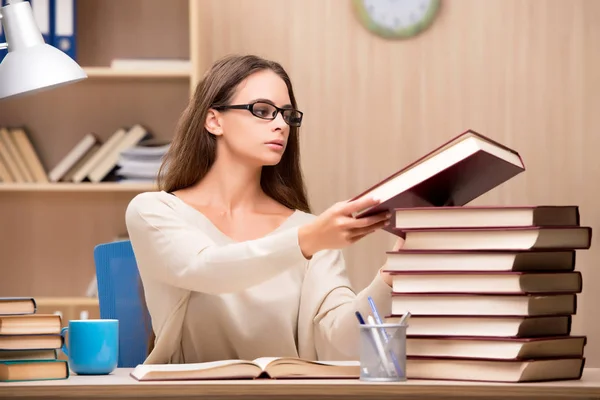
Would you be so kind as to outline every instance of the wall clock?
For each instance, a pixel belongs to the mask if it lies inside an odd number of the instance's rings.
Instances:
[[[360,22],[370,31],[380,36],[387,38],[394,38],[398,39],[411,37],[416,35],[430,26],[438,12],[441,0],[353,0],[353,5],[357,16]]]

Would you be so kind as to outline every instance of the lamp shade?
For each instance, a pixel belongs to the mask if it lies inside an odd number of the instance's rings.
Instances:
[[[87,78],[87,76],[81,67],[71,58],[60,50],[45,43],[34,19],[30,3],[18,1],[1,8],[2,21],[8,46],[8,53],[0,64],[0,99],[7,98],[53,88]]]

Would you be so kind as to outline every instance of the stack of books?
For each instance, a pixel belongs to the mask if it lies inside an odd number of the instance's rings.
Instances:
[[[407,375],[414,378],[502,381],[536,381],[580,378],[585,361],[583,352],[587,337],[571,335],[572,316],[577,311],[577,295],[582,289],[582,274],[575,270],[576,249],[589,249],[591,240],[591,227],[580,226],[578,206],[478,207],[457,207],[396,209],[394,227],[406,238],[402,250],[388,253],[385,270],[393,274],[392,314],[387,321],[394,321],[408,311],[412,314],[407,332]]]
[[[116,173],[119,182],[126,183],[152,183],[156,182],[163,159],[167,152],[170,146],[170,142],[158,139],[150,139],[141,141],[138,145],[125,149],[119,153]]]
[[[388,252],[384,270],[393,274],[392,307],[386,322],[396,322],[406,313],[411,312],[407,330],[407,378],[421,379],[514,382],[580,379],[585,361],[583,352],[587,337],[571,335],[572,317],[577,311],[577,295],[582,289],[582,274],[575,270],[575,250],[590,248],[592,229],[581,225],[578,206],[538,205],[520,207],[467,205],[472,201],[525,171],[525,166],[520,153],[469,129],[358,195],[354,200],[367,196],[382,199],[379,204],[353,214],[359,218],[386,211],[392,214],[391,223],[385,230],[404,239],[404,244],[398,251]]]
[[[67,361],[57,359],[57,351],[62,347],[63,341],[61,334],[61,316],[52,314],[36,314],[36,303],[34,298],[20,298],[0,297],[0,382],[40,380],[63,379],[68,378],[70,374]]]

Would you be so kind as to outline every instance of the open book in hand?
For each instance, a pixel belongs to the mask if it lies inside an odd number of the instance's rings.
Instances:
[[[312,361],[289,357],[262,357],[252,360],[227,360],[199,363],[177,364],[147,364],[139,365],[131,372],[131,376],[140,381],[165,380],[237,379],[272,378],[329,378],[333,379],[344,378],[360,378],[360,365],[358,361]]]

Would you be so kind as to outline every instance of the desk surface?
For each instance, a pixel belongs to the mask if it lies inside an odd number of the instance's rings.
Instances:
[[[291,396],[298,398],[316,395],[320,397],[351,399],[393,398],[412,399],[456,399],[460,398],[509,399],[583,399],[600,398],[600,369],[585,369],[581,380],[512,384],[476,382],[410,380],[402,383],[370,383],[357,380],[262,380],[139,382],[129,376],[130,369],[118,369],[109,376],[82,376],[72,375],[68,380],[0,383],[0,398],[34,398],[38,399],[61,398],[109,398],[113,400],[121,398],[213,398],[264,398],[268,396]]]

